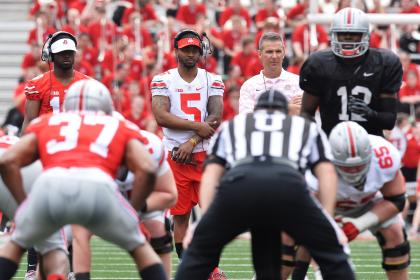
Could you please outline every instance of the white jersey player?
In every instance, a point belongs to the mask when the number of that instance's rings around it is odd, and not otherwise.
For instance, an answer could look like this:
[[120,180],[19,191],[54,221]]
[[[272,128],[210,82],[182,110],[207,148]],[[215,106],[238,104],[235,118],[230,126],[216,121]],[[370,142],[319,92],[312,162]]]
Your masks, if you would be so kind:
[[[170,99],[170,113],[182,119],[197,122],[204,122],[208,114],[207,107],[208,100],[210,96],[223,96],[224,89],[224,85],[220,76],[210,73],[203,69],[199,68],[195,79],[190,84],[181,78],[178,69],[174,68],[154,77],[151,83],[151,90],[153,96],[157,95],[166,96]],[[195,131],[180,130],[162,127],[164,135],[163,142],[166,148],[170,150],[186,142],[195,135]],[[195,146],[193,153],[202,151],[206,151],[209,143],[208,140],[203,140],[202,144]]]
[[[390,142],[381,137],[367,134],[364,128],[354,122],[349,121],[340,123],[334,127],[330,134],[329,139],[334,157],[334,161],[339,178],[337,192],[336,218],[350,242],[361,232],[369,229],[377,238],[382,250],[383,256],[382,266],[386,272],[389,279],[408,279],[408,268],[410,261],[410,247],[406,237],[403,221],[399,213],[403,210],[405,203],[405,186],[403,177],[400,171],[401,154]],[[317,192],[317,183],[311,175],[307,174],[307,181],[312,191]]]

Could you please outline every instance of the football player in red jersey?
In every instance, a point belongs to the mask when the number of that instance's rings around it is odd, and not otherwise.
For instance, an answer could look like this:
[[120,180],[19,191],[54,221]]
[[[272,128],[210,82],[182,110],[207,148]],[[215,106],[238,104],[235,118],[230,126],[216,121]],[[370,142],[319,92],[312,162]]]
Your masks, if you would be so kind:
[[42,50],[42,60],[53,64],[53,69],[38,76],[27,82],[25,89],[26,100],[25,115],[22,132],[31,120],[43,114],[51,112],[55,113],[60,112],[67,89],[76,81],[89,78],[89,77],[73,69],[75,57],[75,53],[77,49],[77,40],[72,34],[63,31],[59,31],[50,36],[48,40],[46,41]]
[[[166,275],[160,260],[138,228],[138,220],[136,211],[142,208],[147,197],[153,189],[156,167],[148,152],[144,147],[137,127],[129,123],[110,116],[113,109],[111,97],[105,86],[94,80],[85,80],[73,85],[77,89],[66,96],[65,101],[75,111],[42,116],[31,122],[21,140],[3,154],[0,160],[0,172],[4,182],[20,206],[15,217],[16,229],[11,238],[0,251],[0,279],[11,279],[17,270],[19,262],[25,249],[41,241],[66,224],[81,224],[102,238],[114,243],[129,252],[134,259],[142,279],[166,280]],[[45,169],[34,184],[33,189],[27,199],[23,189],[20,168],[33,162],[39,158]],[[124,163],[135,176],[130,204],[120,195],[115,180],[118,167]],[[43,263],[52,267],[51,273],[61,274],[60,279],[65,279],[62,271],[54,271],[55,263]],[[119,226],[109,228],[110,224]]]

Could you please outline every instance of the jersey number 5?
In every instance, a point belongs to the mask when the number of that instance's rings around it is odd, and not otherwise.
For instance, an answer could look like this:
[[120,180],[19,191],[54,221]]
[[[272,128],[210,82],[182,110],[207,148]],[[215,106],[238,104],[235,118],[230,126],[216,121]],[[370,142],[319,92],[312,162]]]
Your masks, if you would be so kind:
[[[53,115],[49,120],[49,125],[59,125],[62,123],[68,123],[60,128],[60,136],[64,137],[64,141],[58,141],[54,139],[47,142],[46,146],[48,154],[52,154],[63,151],[68,151],[76,148],[78,143],[79,136],[79,132],[82,122],[82,117],[73,115],[71,116],[59,114],[61,115]],[[119,125],[119,120],[112,118],[105,118],[92,115],[86,115],[83,120],[83,124],[88,125],[103,125],[103,127],[96,139],[90,144],[89,149],[91,152],[99,155],[105,158],[108,156],[108,146],[114,137]]]
[[201,111],[196,107],[190,107],[189,105],[189,101],[199,101],[201,96],[200,97],[200,93],[181,93],[180,96],[181,109],[184,113],[195,116],[194,117],[194,121],[199,122],[201,122]]
[[390,156],[388,148],[386,146],[382,146],[374,150],[374,152],[379,161],[379,166],[383,169],[392,167],[393,163],[392,157]]
[[[339,115],[339,120],[344,121],[352,120],[355,121],[368,121],[360,115],[352,112],[349,120],[349,114],[347,113],[348,109],[348,94],[347,90],[345,86],[341,86],[337,91],[337,95],[341,97],[341,112]],[[370,105],[372,94],[368,87],[359,86],[355,86],[351,91],[351,95],[354,96],[358,96],[359,94],[363,95],[363,102]]]

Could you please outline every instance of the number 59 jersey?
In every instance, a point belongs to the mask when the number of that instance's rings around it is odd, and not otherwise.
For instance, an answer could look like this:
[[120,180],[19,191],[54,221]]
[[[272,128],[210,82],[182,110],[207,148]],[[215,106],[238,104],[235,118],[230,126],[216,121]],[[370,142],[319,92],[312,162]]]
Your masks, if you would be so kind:
[[402,78],[402,67],[399,58],[395,54],[388,50],[370,48],[366,54],[359,62],[351,64],[345,63],[345,59],[340,58],[333,54],[332,50],[327,50],[313,53],[306,61],[303,65],[300,74],[300,80],[299,84],[302,90],[308,93],[319,97],[322,127],[328,136],[332,129],[338,122],[351,120],[357,122],[366,129],[369,134],[382,135],[382,128],[373,122],[369,122],[361,115],[350,112],[349,107],[349,102],[350,96],[363,100],[369,107],[376,111],[385,111],[380,107],[379,96],[383,93],[397,93],[400,89]]
[[[153,96],[167,96],[170,101],[170,113],[182,119],[198,122],[203,122],[207,116],[207,104],[209,96],[223,96],[224,89],[224,85],[220,76],[207,72],[203,69],[198,68],[197,74],[194,80],[188,84],[180,75],[178,69],[174,68],[154,77],[151,83],[151,91]],[[195,134],[194,131],[179,130],[162,127],[164,135],[163,142],[166,148],[170,150],[189,140]],[[202,145],[197,145],[192,152],[197,152],[207,150],[208,140],[204,140]]]
[[33,133],[36,135],[38,142],[38,149],[39,157],[45,170],[56,167],[70,168],[74,167],[83,168],[96,168],[100,169],[115,179],[118,167],[120,166],[124,156],[127,143],[132,139],[136,139],[143,143],[143,139],[137,126],[127,121],[118,119],[111,116],[95,114],[95,113],[84,114],[70,113],[60,113],[44,115],[32,121],[26,130],[26,134]]
[[[354,186],[347,183],[338,176],[337,201],[337,205],[336,207],[339,212],[360,207],[368,203],[376,196],[382,196],[378,193],[384,184],[393,180],[400,168],[401,157],[399,152],[391,143],[379,136],[369,135],[372,148],[372,154],[370,166],[364,185],[360,186]],[[318,190],[318,182],[311,172],[306,172],[306,179],[310,189],[316,193]]]

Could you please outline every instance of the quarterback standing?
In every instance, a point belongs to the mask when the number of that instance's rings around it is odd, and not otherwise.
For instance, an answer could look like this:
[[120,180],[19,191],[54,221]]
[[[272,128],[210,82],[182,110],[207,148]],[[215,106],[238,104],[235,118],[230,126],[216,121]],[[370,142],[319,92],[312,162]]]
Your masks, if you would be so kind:
[[27,82],[25,89],[26,100],[25,115],[22,132],[31,120],[43,114],[53,112],[55,113],[60,112],[64,100],[64,96],[70,86],[76,81],[84,79],[89,79],[89,77],[73,69],[75,56],[77,49],[77,40],[71,33],[60,31],[50,36],[44,45],[42,52],[42,60],[53,64],[53,69],[38,76]]
[[402,67],[398,56],[389,50],[369,48],[369,23],[367,15],[359,9],[353,8],[344,8],[334,15],[330,31],[331,35],[331,49],[313,53],[306,61],[302,67],[300,74],[300,87],[304,90],[301,110],[301,114],[312,118],[319,105],[323,130],[328,134],[337,123],[344,121],[355,121],[365,128],[369,134],[383,136],[382,129],[391,129],[395,126],[397,94],[400,88],[402,79]]
[[191,210],[199,201],[198,195],[202,166],[209,144],[208,139],[213,135],[221,120],[223,107],[223,97],[224,85],[220,76],[209,73],[205,70],[197,67],[197,62],[204,53],[203,43],[200,35],[192,30],[183,30],[175,36],[174,44],[175,51],[178,62],[178,67],[170,70],[154,77],[151,83],[152,99],[152,109],[157,122],[163,129],[164,136],[163,142],[169,153],[168,161],[174,174],[178,192],[178,200],[176,205],[171,209],[171,213],[174,217],[174,237],[177,254],[181,259],[182,253],[182,242],[188,226]]

